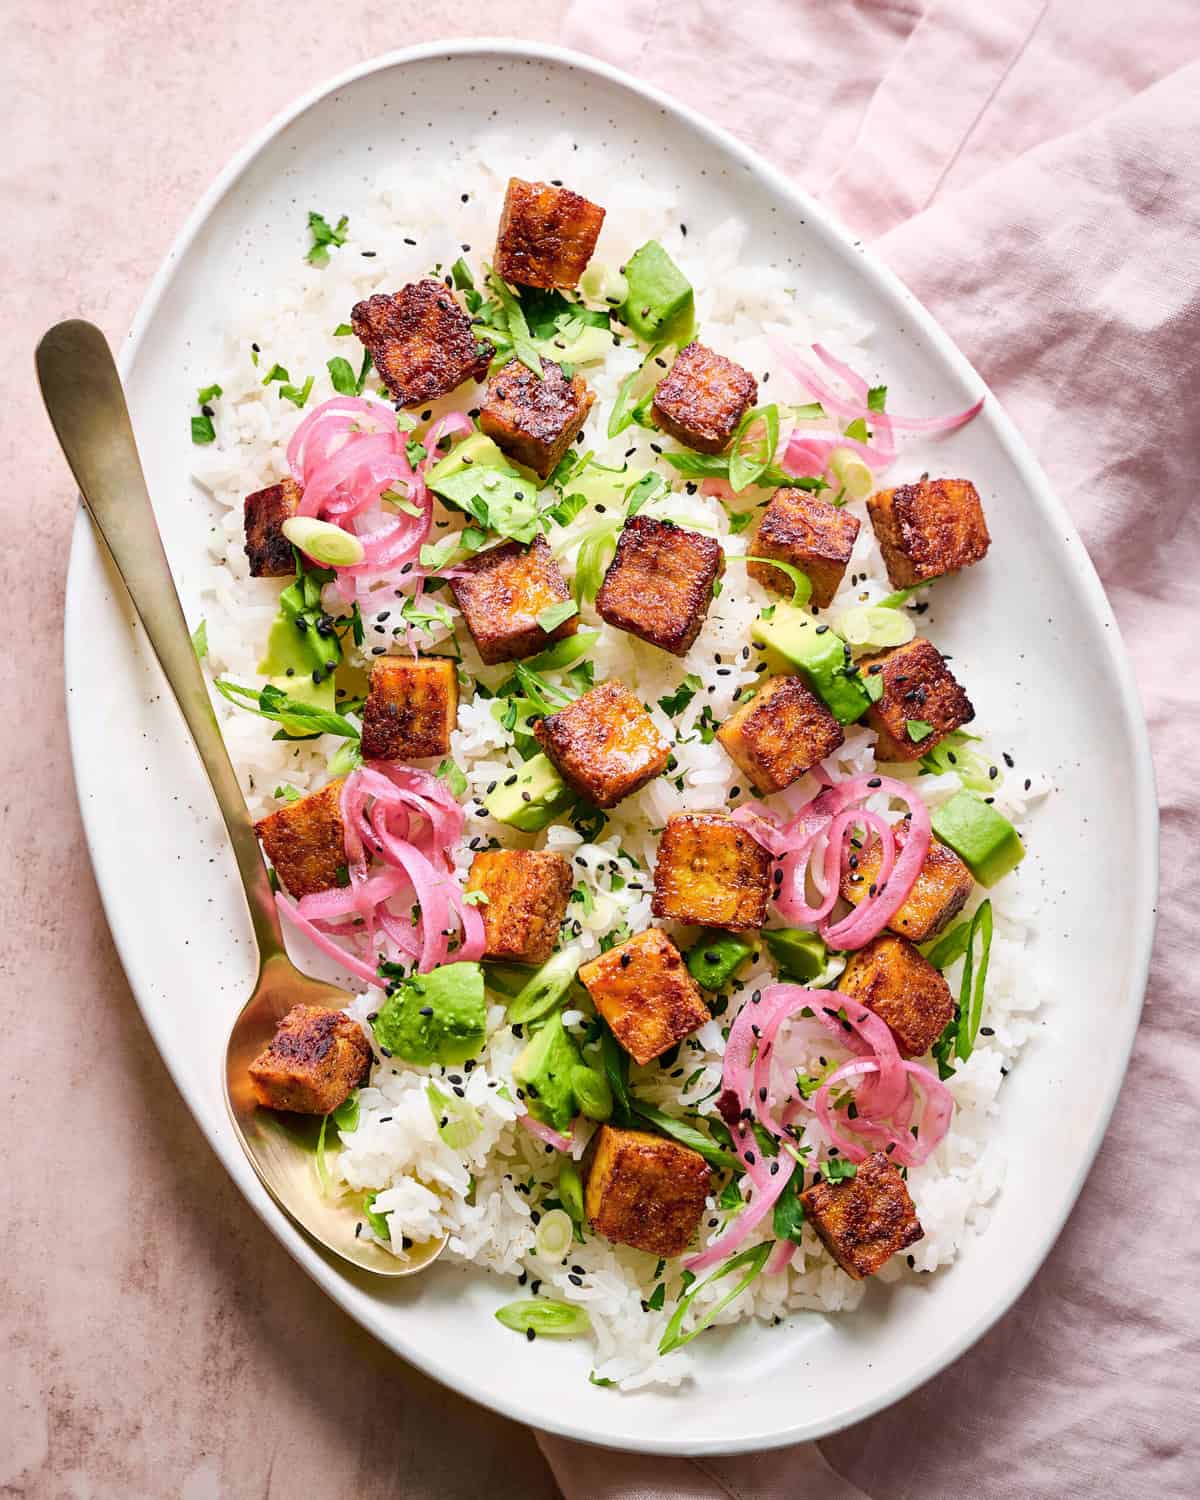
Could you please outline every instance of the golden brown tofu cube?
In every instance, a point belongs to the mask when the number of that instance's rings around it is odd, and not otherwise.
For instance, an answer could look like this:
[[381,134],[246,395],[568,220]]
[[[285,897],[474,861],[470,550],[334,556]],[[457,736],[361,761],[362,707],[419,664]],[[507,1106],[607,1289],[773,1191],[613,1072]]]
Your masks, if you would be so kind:
[[971,481],[955,479],[926,480],[878,492],[868,499],[867,506],[891,582],[895,588],[907,588],[950,573],[981,560],[989,550],[990,538],[979,494]]
[[893,1034],[900,1054],[907,1059],[926,1054],[953,1017],[955,1003],[945,977],[906,938],[884,933],[853,954],[838,982],[839,992],[859,1002],[883,1020]]
[[620,1129],[603,1124],[591,1144],[584,1207],[592,1228],[613,1242],[625,1244],[660,1257],[672,1257],[683,1253],[697,1231],[711,1186],[711,1169],[698,1153],[671,1140],[642,1131]]
[[759,928],[765,921],[770,884],[770,855],[747,831],[721,814],[672,814],[659,838],[652,909],[655,916],[681,923],[737,930]]
[[450,580],[452,592],[483,661],[490,665],[534,655],[552,643],[575,633],[579,622],[578,613],[547,632],[538,622],[538,614],[571,598],[570,591],[544,537],[540,535],[528,546],[512,540],[475,555],[459,565],[458,575]]
[[581,967],[579,977],[614,1036],[640,1066],[661,1055],[711,1018],[698,987],[675,944],[658,928],[647,929]]
[[571,868],[565,859],[556,853],[527,850],[498,849],[482,851],[474,857],[465,889],[484,893],[488,899],[480,907],[486,936],[485,958],[521,963],[543,964],[552,954],[567,907],[572,884]]
[[745,773],[756,790],[766,795],[784,789],[844,743],[844,732],[837,719],[799,676],[779,676],[766,679],[753,697],[741,704],[715,735],[735,764]]
[[[792,487],[778,488],[762,514],[749,554],[757,558],[775,558],[806,573],[812,584],[812,603],[822,609],[829,605],[839,589],[862,523],[856,517],[815,493]],[[767,587],[790,596],[794,587],[791,579],[779,569],[753,561],[746,566],[749,574]]]
[[472,322],[451,290],[439,280],[427,279],[409,284],[393,295],[375,295],[353,307],[350,326],[371,355],[384,385],[401,406],[412,406],[443,396],[468,380],[483,380],[494,351],[493,345],[476,338]]
[[564,780],[577,793],[601,809],[611,808],[663,772],[672,752],[640,700],[620,682],[613,679],[594,688],[562,710],[535,723],[534,734]]
[[250,1065],[248,1070],[255,1098],[260,1107],[297,1113],[325,1115],[341,1106],[351,1091],[364,1081],[371,1065],[371,1048],[360,1026],[345,1012],[297,1005],[283,1017],[270,1044]]
[[904,1180],[884,1152],[876,1152],[859,1165],[854,1177],[833,1182],[820,1179],[800,1196],[806,1217],[837,1263],[855,1280],[876,1273],[892,1255],[923,1239],[924,1233]]
[[872,692],[870,678],[882,678],[882,693],[867,712],[866,723],[878,733],[875,759],[886,762],[915,760],[937,745],[948,734],[974,719],[974,707],[937,650],[928,640],[918,637],[906,644],[859,662],[861,675]]
[[337,886],[346,869],[347,861],[343,823],[340,810],[340,797],[344,777],[327,783],[325,788],[278,809],[255,824],[255,830],[283,885],[296,899]]
[[514,177],[509,179],[497,235],[493,267],[499,276],[510,283],[547,289],[576,287],[592,256],[606,211],[575,192],[557,185],[526,181]]
[[[940,933],[965,904],[974,887],[974,879],[968,867],[952,850],[935,838],[931,838],[928,852],[909,894],[888,924],[890,930],[916,943],[922,943]],[[841,895],[856,906],[871,892],[881,867],[881,847],[878,839],[873,837],[866,846],[851,855],[851,866],[842,872]],[[893,832],[898,853],[905,844],[910,824],[906,818],[894,826]]]
[[568,378],[558,363],[542,359],[542,378],[514,358],[491,379],[480,409],[479,428],[516,462],[548,478],[580,430],[594,402],[595,395],[579,375]]
[[712,601],[714,583],[724,570],[724,554],[717,540],[647,516],[636,515],[624,523],[613,560],[596,597],[595,608],[603,620],[677,656],[684,656],[695,642]]
[[694,341],[680,351],[667,374],[657,385],[651,409],[657,425],[681,443],[698,451],[717,454],[724,450],[745,413],[753,407],[757,397],[757,381],[743,367]]
[[369,691],[362,711],[362,756],[368,760],[411,760],[449,754],[450,736],[457,720],[458,686],[455,662],[444,658],[385,657],[377,658],[371,667]]
[[290,478],[247,496],[244,502],[245,553],[249,561],[250,574],[254,577],[281,577],[293,574],[295,569],[293,546],[282,532],[283,523],[297,514],[303,491],[300,485]]

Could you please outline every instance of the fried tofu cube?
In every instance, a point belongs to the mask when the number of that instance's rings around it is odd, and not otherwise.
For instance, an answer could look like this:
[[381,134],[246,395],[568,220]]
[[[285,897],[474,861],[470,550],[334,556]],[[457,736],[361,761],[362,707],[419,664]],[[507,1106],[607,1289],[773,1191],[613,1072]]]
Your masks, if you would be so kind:
[[280,577],[292,575],[295,570],[293,546],[282,531],[283,523],[297,514],[303,491],[299,484],[289,478],[247,496],[244,502],[245,553],[249,561],[249,569],[251,577]]
[[[936,838],[931,838],[928,852],[909,894],[888,923],[890,930],[916,943],[923,943],[941,932],[965,904],[974,887],[974,878],[969,868],[954,852]],[[869,894],[879,875],[882,853],[879,838],[872,837],[866,846],[851,856],[853,863],[844,870],[841,880],[841,895],[856,906]],[[894,826],[893,833],[898,852],[906,842],[910,823],[905,819]]]
[[507,282],[544,289],[576,287],[592,256],[606,211],[573,191],[556,185],[513,178],[509,180],[500,220],[493,263],[496,273]]
[[[775,558],[806,573],[812,584],[812,603],[821,609],[830,605],[840,586],[862,524],[856,517],[817,494],[799,488],[787,487],[777,489],[761,516],[750,554],[757,558]],[[767,587],[790,596],[794,587],[791,579],[780,570],[758,561],[747,564],[748,573]]]
[[866,503],[892,586],[905,589],[959,570],[982,559],[989,549],[990,537],[978,491],[972,482],[958,479],[924,480],[875,493]]
[[693,814],[670,815],[658,843],[652,910],[657,917],[686,924],[739,930],[760,928],[765,920],[770,886],[771,856],[747,831],[722,814]]
[[579,622],[578,613],[547,632],[538,622],[538,614],[571,598],[570,591],[544,537],[539,534],[528,547],[514,540],[491,548],[462,562],[450,588],[483,661],[490,665],[534,655],[552,643],[575,633]]
[[918,637],[906,644],[859,662],[861,675],[871,692],[870,678],[882,677],[882,693],[867,712],[866,723],[878,733],[875,755],[878,761],[914,761],[938,744],[945,736],[973,720],[975,709],[936,648],[926,639]]
[[319,791],[280,808],[255,823],[255,830],[283,886],[297,899],[337,886],[344,876],[347,864],[344,826],[340,810],[340,795],[345,778],[337,778]]
[[488,899],[479,907],[485,925],[485,958],[531,964],[543,964],[553,951],[566,910],[573,881],[570,866],[560,854],[528,850],[498,849],[478,852],[472,863],[466,886],[468,892],[482,892]]
[[637,1130],[624,1130],[605,1124],[598,1130],[589,1151],[584,1210],[593,1229],[611,1241],[633,1247],[663,1258],[683,1254],[698,1228],[712,1181],[711,1170],[699,1153],[666,1138]]
[[686,446],[701,452],[717,454],[725,449],[743,416],[753,407],[757,398],[757,383],[754,377],[740,365],[694,341],[680,351],[667,374],[657,385],[652,404],[653,417],[658,426]]
[[611,680],[595,687],[562,710],[534,723],[534,734],[564,780],[577,793],[601,809],[611,808],[664,771],[672,751],[640,700],[618,680]]
[[409,284],[393,295],[377,294],[353,306],[350,326],[371,355],[382,381],[395,400],[404,407],[417,405],[447,394],[468,380],[483,380],[495,348],[482,339],[477,340],[471,320],[451,290],[439,280],[425,279]]
[[661,929],[651,927],[581,967],[579,977],[614,1036],[639,1065],[649,1063],[708,1021],[711,1014],[677,947]]
[[884,932],[852,955],[838,982],[838,990],[876,1014],[891,1030],[901,1055],[908,1059],[926,1054],[954,1016],[955,1002],[945,978],[908,939]]
[[724,569],[724,555],[718,540],[648,516],[636,515],[625,521],[616,551],[594,603],[598,614],[608,623],[677,656],[685,655],[697,639],[713,597],[713,585]]
[[362,711],[362,756],[368,760],[413,760],[449,754],[451,732],[457,723],[458,683],[455,661],[445,658],[384,657],[377,658],[371,666],[369,689]]
[[579,432],[595,400],[595,394],[578,374],[569,379],[559,364],[543,358],[541,379],[523,363],[513,358],[491,379],[480,407],[479,426],[514,461],[530,469],[544,479],[553,471]]
[[844,743],[844,730],[830,710],[799,676],[768,677],[753,696],[739,706],[716,732],[716,737],[736,765],[743,771],[758,792],[768,794],[783,790]]
[[261,1107],[298,1113],[324,1115],[338,1108],[369,1073],[372,1055],[370,1046],[360,1026],[343,1011],[296,1005],[282,1019],[270,1044],[250,1065],[248,1070],[255,1099]]
[[854,1177],[832,1182],[820,1179],[800,1195],[806,1217],[839,1266],[857,1281],[877,1272],[892,1255],[911,1246],[925,1236],[905,1181],[884,1152],[875,1152],[859,1165]]

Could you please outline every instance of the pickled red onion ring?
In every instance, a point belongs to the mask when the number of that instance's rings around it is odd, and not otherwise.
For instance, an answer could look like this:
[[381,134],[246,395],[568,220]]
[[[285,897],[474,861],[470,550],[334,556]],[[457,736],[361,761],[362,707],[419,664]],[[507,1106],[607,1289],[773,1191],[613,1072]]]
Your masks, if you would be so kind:
[[[923,1114],[915,1138],[908,1128],[911,1104],[899,1129],[883,1120],[866,1118],[861,1111],[853,1121],[847,1120],[847,1127],[871,1142],[873,1149],[884,1149],[890,1158],[904,1166],[915,1167],[924,1163],[945,1137],[953,1111],[953,1097],[943,1083],[922,1064],[906,1060],[901,1063],[902,1072],[916,1080],[924,1096]],[[875,1058],[858,1058],[845,1063],[827,1078],[812,1100],[814,1110],[823,1128],[847,1159],[859,1164],[871,1153],[841,1128],[832,1106],[832,1091],[840,1083],[878,1071],[880,1066]]]
[[531,1135],[560,1152],[567,1153],[571,1151],[573,1144],[573,1135],[568,1137],[539,1121],[527,1112],[518,1117],[518,1123]]

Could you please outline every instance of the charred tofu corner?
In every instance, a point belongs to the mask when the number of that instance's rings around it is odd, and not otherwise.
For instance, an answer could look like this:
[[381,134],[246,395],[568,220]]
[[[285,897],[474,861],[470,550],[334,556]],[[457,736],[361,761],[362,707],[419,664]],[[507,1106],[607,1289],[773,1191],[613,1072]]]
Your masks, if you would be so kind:
[[684,656],[697,639],[712,600],[714,584],[724,570],[724,555],[718,540],[645,515],[636,515],[625,521],[614,557],[595,600],[596,612],[607,622],[677,656]]
[[955,1002],[945,978],[908,939],[886,933],[880,935],[852,955],[838,982],[839,992],[857,1001],[884,1021],[895,1038],[899,1053],[907,1059],[925,1055],[953,1017]]
[[249,569],[251,577],[282,577],[295,573],[294,549],[282,531],[283,523],[297,514],[303,491],[299,484],[288,477],[279,483],[248,495],[244,502],[245,553],[249,561]]
[[905,589],[958,570],[981,560],[989,550],[990,538],[978,490],[970,481],[958,479],[924,480],[875,493],[866,503],[892,586]]
[[468,380],[483,380],[494,351],[492,344],[476,339],[473,323],[451,289],[439,280],[426,279],[409,284],[393,295],[377,294],[355,305],[351,313],[352,329],[368,351],[385,386],[400,406],[412,406],[443,396]]
[[412,760],[449,754],[450,736],[457,720],[458,684],[455,662],[447,658],[384,657],[375,659],[370,671],[369,690],[363,707],[362,754],[366,760]]
[[514,177],[509,180],[500,220],[494,257],[494,270],[506,282],[546,289],[575,287],[593,255],[606,210],[574,192],[558,185],[527,181]]
[[974,720],[974,707],[946,664],[940,652],[926,638],[918,637],[904,645],[858,662],[863,678],[882,677],[882,693],[867,712],[866,723],[877,732],[876,759],[885,762],[914,761],[938,744],[948,734]]
[[534,734],[570,788],[600,808],[609,809],[663,772],[672,751],[639,698],[615,679],[598,685],[558,712],[534,723]]
[[[812,604],[826,609],[839,589],[861,527],[859,519],[817,494],[798,488],[786,487],[777,489],[762,514],[750,554],[757,558],[775,558],[804,572],[812,583]],[[790,595],[794,585],[784,572],[765,563],[752,562],[746,566],[749,574],[768,588]]]
[[876,1152],[859,1165],[854,1177],[831,1183],[820,1179],[800,1196],[806,1217],[835,1260],[856,1281],[876,1273],[891,1256],[923,1239],[924,1233],[904,1179],[883,1152]]
[[799,676],[779,676],[766,679],[753,697],[742,703],[717,731],[716,738],[759,793],[768,794],[783,790],[844,743],[844,730],[832,713]]
[[572,884],[571,868],[565,859],[557,853],[510,849],[480,851],[473,860],[466,885],[467,892],[481,892],[487,899],[480,906],[485,928],[485,958],[531,964],[543,964],[552,954],[567,907]]
[[619,1042],[638,1065],[646,1065],[711,1019],[699,988],[674,943],[658,928],[649,928],[584,965],[578,973],[595,1006]]
[[543,359],[541,378],[515,358],[507,363],[489,382],[480,410],[479,428],[516,462],[536,472],[543,480],[551,474],[580,430],[595,400],[595,394],[578,374],[569,378],[559,364]]
[[548,633],[538,623],[538,614],[571,598],[569,588],[545,538],[539,534],[528,547],[514,540],[495,546],[464,561],[451,581],[451,590],[483,661],[490,665],[534,655],[552,643],[575,633],[580,620],[576,614]]
[[283,1017],[269,1046],[251,1063],[248,1071],[255,1098],[260,1107],[305,1114],[327,1114],[339,1107],[368,1074],[372,1056],[370,1046],[360,1026],[345,1012],[297,1005]]
[[[938,935],[965,904],[974,889],[974,878],[969,867],[950,849],[935,837],[930,840],[929,850],[908,895],[888,923],[889,929],[915,943],[923,943]],[[881,845],[874,836],[867,845],[852,855],[852,864],[845,868],[841,880],[841,895],[856,906],[870,893],[881,868]],[[893,831],[897,849],[904,848],[910,824],[907,818],[894,826]]]
[[700,1223],[713,1174],[704,1159],[696,1152],[673,1141],[646,1132],[620,1129],[602,1124],[590,1146],[584,1209],[591,1227],[611,1241],[633,1247],[664,1258],[684,1253]]
[[697,342],[691,342],[680,351],[667,374],[657,385],[652,404],[653,416],[658,426],[681,443],[697,451],[716,454],[726,448],[743,416],[753,407],[757,398],[757,383],[754,377],[740,365]]
[[344,777],[329,783],[321,790],[278,809],[255,824],[255,831],[272,863],[279,880],[290,894],[297,899],[337,886],[346,869],[344,826],[340,810],[340,797]]
[[659,839],[652,906],[654,916],[685,924],[741,930],[760,928],[765,921],[770,884],[770,854],[747,832],[722,814],[672,814]]

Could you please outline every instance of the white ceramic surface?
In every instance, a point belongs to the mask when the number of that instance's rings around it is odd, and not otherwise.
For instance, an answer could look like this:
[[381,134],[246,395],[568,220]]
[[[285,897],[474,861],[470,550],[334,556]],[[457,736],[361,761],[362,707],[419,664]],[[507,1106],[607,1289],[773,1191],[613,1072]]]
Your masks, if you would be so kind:
[[[220,1094],[224,1036],[253,979],[252,938],[221,824],[184,731],[130,610],[82,515],[74,535],[65,617],[69,714],[79,798],[103,901],[130,983],[174,1079],[217,1153],[272,1232],[333,1298],[395,1351],[472,1398],[542,1427],[611,1447],[693,1453],[750,1449],[819,1436],[886,1406],[953,1360],[1009,1306],[1038,1268],[1073,1205],[1112,1111],[1139,1016],[1153,932],[1158,824],[1146,732],[1114,620],[1080,540],[1029,452],[992,398],[980,419],[953,439],[954,470],[973,476],[984,497],[995,542],[986,566],[939,586],[937,633],[998,745],[1053,775],[1058,790],[1036,814],[1032,856],[1019,874],[1046,896],[1041,932],[1030,958],[1053,997],[1037,1035],[1003,1089],[996,1131],[1010,1168],[989,1227],[950,1270],[895,1288],[874,1287],[853,1316],[802,1316],[772,1330],[753,1325],[698,1340],[698,1376],[679,1390],[623,1396],[589,1385],[584,1344],[518,1341],[490,1317],[512,1285],[443,1266],[410,1282],[380,1282],[325,1259],[269,1201],[235,1143]],[[956,409],[981,389],[980,379],[917,302],[805,195],[730,137],[673,101],[596,62],[555,49],[484,41],[413,49],[365,65],[297,103],[227,168],[192,216],[149,290],[121,359],[157,515],[190,618],[203,612],[194,584],[210,515],[190,480],[189,410],[214,356],[228,294],[267,290],[273,270],[295,264],[298,215],[312,203],[352,207],[384,160],[420,146],[423,182],[453,205],[455,151],[499,115],[520,135],[570,128],[612,151],[611,213],[619,214],[623,173],[681,185],[689,224],[701,228],[735,212],[749,221],[755,257],[794,265],[799,286],[855,299],[877,326],[871,362],[886,375],[898,409]],[[913,444],[899,473],[920,473],[924,449]]]

